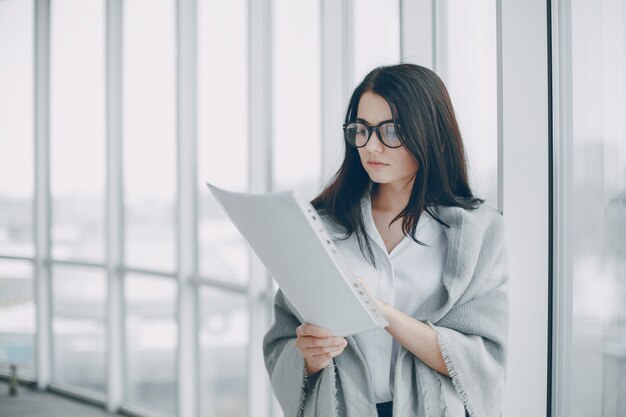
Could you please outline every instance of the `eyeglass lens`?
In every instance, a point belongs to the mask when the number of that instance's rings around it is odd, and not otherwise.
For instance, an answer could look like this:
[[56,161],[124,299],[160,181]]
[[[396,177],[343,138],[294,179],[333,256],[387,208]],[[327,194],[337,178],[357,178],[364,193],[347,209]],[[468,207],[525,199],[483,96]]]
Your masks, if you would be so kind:
[[[360,147],[364,146],[367,142],[372,132],[371,131],[377,129],[358,122],[354,122],[347,125],[344,130],[346,138],[353,146]],[[378,137],[387,147],[397,147],[401,146],[401,141],[393,122],[389,122],[381,125],[378,129],[379,134]]]

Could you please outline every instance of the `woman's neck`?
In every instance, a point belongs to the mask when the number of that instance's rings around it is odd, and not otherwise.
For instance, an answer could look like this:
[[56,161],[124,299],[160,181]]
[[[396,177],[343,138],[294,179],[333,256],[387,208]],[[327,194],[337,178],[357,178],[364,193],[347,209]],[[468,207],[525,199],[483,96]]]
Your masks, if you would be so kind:
[[371,201],[373,210],[390,213],[398,214],[407,206],[410,196],[414,179],[413,178],[409,184],[390,183],[384,184],[380,184],[372,190],[372,194]]

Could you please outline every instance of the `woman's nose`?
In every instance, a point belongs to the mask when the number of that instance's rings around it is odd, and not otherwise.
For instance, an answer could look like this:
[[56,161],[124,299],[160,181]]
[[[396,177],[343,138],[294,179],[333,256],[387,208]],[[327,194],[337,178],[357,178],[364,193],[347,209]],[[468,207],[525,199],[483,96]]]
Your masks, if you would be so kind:
[[377,133],[374,130],[371,134],[370,138],[366,144],[365,148],[369,151],[372,152],[376,151],[377,152],[381,152],[384,150],[384,146],[378,137]]

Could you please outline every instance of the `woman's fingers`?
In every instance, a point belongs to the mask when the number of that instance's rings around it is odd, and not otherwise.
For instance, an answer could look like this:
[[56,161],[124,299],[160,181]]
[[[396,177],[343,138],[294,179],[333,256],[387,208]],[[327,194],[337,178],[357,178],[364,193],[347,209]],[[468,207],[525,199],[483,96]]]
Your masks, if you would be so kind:
[[336,347],[343,346],[347,343],[345,339],[341,337],[321,338],[312,337],[308,336],[302,336],[297,338],[296,345],[298,348],[302,350],[310,348],[327,347]]
[[326,367],[331,363],[333,358],[341,354],[344,350],[343,348],[329,352],[326,352],[321,354],[308,357],[307,361],[315,367],[315,368],[322,369]]
[[310,348],[306,350],[306,355],[310,357],[313,357],[321,355],[338,351],[340,352],[344,350],[346,346],[344,345],[342,346],[320,347],[316,347]]
[[297,349],[304,358],[307,365],[307,371],[314,373],[326,367],[331,363],[333,358],[341,354],[347,345],[347,340],[342,337],[333,337],[328,330],[308,323],[304,323],[296,328],[296,332],[297,338],[295,344]]
[[309,323],[304,323],[296,328],[296,334],[299,336],[311,336],[321,338],[326,338],[331,337],[330,332],[326,329],[313,325]]

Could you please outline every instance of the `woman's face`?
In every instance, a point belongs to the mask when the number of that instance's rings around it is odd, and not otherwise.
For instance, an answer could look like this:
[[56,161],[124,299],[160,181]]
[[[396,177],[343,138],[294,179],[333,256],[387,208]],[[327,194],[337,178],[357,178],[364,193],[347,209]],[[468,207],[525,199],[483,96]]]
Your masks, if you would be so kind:
[[[389,148],[382,143],[374,131],[364,147],[357,148],[364,168],[373,182],[383,184],[397,184],[399,189],[403,187],[410,181],[417,171],[418,163],[410,153],[403,146],[396,148]],[[358,105],[357,120],[374,127],[381,122],[393,119],[391,108],[384,98],[369,91],[362,94]]]

